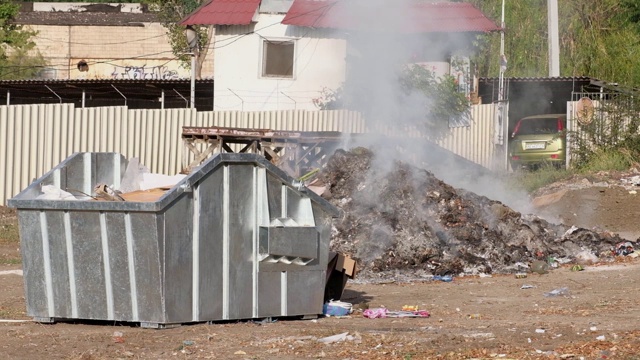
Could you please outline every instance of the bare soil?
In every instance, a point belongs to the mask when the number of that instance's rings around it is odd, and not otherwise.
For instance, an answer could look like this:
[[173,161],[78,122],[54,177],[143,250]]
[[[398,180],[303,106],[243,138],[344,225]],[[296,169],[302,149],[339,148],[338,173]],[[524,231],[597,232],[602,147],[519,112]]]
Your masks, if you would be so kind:
[[[463,359],[467,358],[548,359],[635,359],[640,353],[640,300],[637,295],[640,281],[640,262],[631,256],[601,257],[598,263],[583,265],[584,271],[571,271],[571,264],[562,265],[543,275],[528,273],[527,278],[517,278],[509,271],[495,271],[488,275],[455,274],[453,282],[430,281],[424,276],[437,272],[430,260],[409,266],[380,262],[373,257],[370,276],[376,269],[390,272],[373,283],[367,275],[349,282],[342,299],[354,304],[355,312],[344,318],[328,317],[311,320],[278,320],[274,322],[239,322],[208,324],[186,324],[180,327],[160,330],[142,329],[133,324],[91,323],[86,322],[46,324],[34,323],[26,316],[22,276],[14,272],[21,269],[16,216],[13,210],[0,206],[0,318],[4,319],[0,324],[0,356],[9,359],[173,359],[183,358],[236,359]],[[549,186],[535,194],[538,215],[563,223],[561,229],[578,226],[604,239],[636,240],[640,235],[640,199],[622,179],[634,173],[622,174],[604,174],[598,179],[575,179]],[[395,318],[369,319],[362,316],[362,308],[386,307],[391,310],[399,310],[405,305],[417,306],[431,313],[430,318]],[[460,216],[477,216],[496,202],[467,196],[456,190],[451,190],[451,199],[461,199]],[[346,332],[351,336],[343,341],[326,344],[317,340]],[[533,220],[502,209],[519,226]],[[543,294],[566,287],[568,291],[561,295],[548,297]],[[398,273],[407,274],[417,273],[416,278],[391,276]],[[555,228],[556,224],[538,222],[542,228]],[[447,209],[435,209],[433,214],[448,215]],[[619,233],[623,237],[617,238],[609,233]],[[402,217],[394,216],[402,224]]]

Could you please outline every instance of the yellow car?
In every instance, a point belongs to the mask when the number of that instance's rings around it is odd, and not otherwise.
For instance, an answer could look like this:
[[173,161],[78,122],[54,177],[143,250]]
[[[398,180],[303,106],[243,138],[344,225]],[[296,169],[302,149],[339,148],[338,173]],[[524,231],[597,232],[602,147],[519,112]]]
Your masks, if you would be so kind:
[[525,117],[518,121],[511,136],[509,155],[510,162],[512,169],[527,168],[535,168],[544,164],[551,164],[559,168],[565,166],[566,154],[566,114],[545,114]]

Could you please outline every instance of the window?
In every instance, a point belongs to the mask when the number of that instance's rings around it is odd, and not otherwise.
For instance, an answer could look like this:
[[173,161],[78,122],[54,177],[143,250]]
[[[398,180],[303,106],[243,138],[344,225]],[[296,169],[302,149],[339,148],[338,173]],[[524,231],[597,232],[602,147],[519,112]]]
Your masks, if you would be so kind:
[[276,41],[264,40],[263,45],[263,53],[262,76],[265,77],[293,78],[294,62],[294,55],[295,45],[294,41]]

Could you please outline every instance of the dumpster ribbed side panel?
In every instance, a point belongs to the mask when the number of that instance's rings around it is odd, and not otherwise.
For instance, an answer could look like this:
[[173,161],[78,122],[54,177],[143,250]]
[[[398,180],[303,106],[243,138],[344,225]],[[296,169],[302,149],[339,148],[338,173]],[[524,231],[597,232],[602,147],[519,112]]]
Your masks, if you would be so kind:
[[27,315],[38,318],[49,318],[53,316],[54,309],[49,307],[49,302],[53,303],[53,299],[49,299],[50,292],[47,291],[47,282],[45,274],[45,254],[43,248],[43,241],[49,241],[43,237],[40,211],[29,211],[25,210],[20,212],[20,225],[21,247],[23,274],[25,285],[25,296],[27,308]]
[[193,316],[193,320],[204,319],[223,319],[223,311],[222,307],[223,299],[222,285],[223,263],[223,215],[222,200],[225,189],[223,183],[223,170],[219,169],[208,176],[198,185],[198,204],[193,206],[199,209],[198,233],[199,233],[197,250],[194,250],[194,258],[198,255],[198,269],[199,279],[197,279],[197,305],[198,313]]
[[193,255],[192,246],[193,236],[192,232],[193,228],[192,221],[193,198],[192,193],[183,196],[172,205],[165,213],[164,238],[165,258],[164,256],[165,270],[164,275],[166,287],[164,291],[165,304],[168,323],[190,322],[193,318],[192,309],[193,299],[193,283],[192,279],[193,269]]
[[[153,323],[166,323],[168,316],[165,311],[165,288],[162,275],[169,266],[163,261],[168,250],[165,242],[167,229],[161,226],[164,220],[161,215],[153,213],[136,213],[125,213],[125,224],[129,221],[131,233],[126,235],[128,254],[129,278],[135,282],[135,286],[131,282],[131,303],[134,321]],[[180,243],[178,238],[169,238],[175,243]]]
[[132,302],[130,271],[130,266],[136,264],[130,264],[128,254],[127,239],[124,214],[120,213],[104,212],[100,214],[101,220],[101,237],[106,237],[106,239],[102,239],[102,251],[106,260],[104,264],[105,274],[109,271],[108,279],[105,279],[105,293],[107,297],[107,304],[112,307],[108,311],[114,320],[126,320],[133,319],[134,312]]
[[253,186],[253,167],[249,165],[224,166],[224,168],[228,173],[228,181],[225,180],[226,191],[229,195],[228,208],[224,209],[228,215],[228,260],[228,269],[224,269],[222,273],[228,273],[229,284],[228,293],[228,318],[233,319],[251,318],[253,314],[252,305],[253,293],[253,268],[252,264],[253,252],[253,216],[253,194],[251,190]]
[[105,278],[102,252],[94,249],[102,249],[99,214],[95,212],[70,212],[70,223],[72,236],[72,249],[73,253],[77,298],[77,316],[86,319],[107,319],[107,307],[105,293]]
[[71,238],[69,226],[69,213],[61,211],[43,212],[46,217],[51,274],[52,286],[52,292],[55,299],[54,306],[54,313],[55,317],[68,318],[77,318],[78,314],[77,299],[77,290],[75,283],[74,259],[71,244]]

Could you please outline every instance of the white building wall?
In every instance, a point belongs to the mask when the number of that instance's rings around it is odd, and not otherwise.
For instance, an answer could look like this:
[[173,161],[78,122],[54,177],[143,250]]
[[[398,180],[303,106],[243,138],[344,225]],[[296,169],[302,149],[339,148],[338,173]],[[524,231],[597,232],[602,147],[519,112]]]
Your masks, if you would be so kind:
[[[215,111],[234,110],[254,111],[304,109],[302,110],[317,110],[312,99],[319,97],[323,88],[337,89],[345,79],[346,41],[323,30],[296,27],[279,24],[284,15],[260,14],[259,22],[253,27],[232,27],[218,31],[215,40],[214,88],[215,92],[214,107]],[[283,40],[296,39],[294,69],[293,79],[273,78],[261,78],[262,60],[262,43],[264,38],[275,40]],[[247,30],[255,33],[241,37]]]

